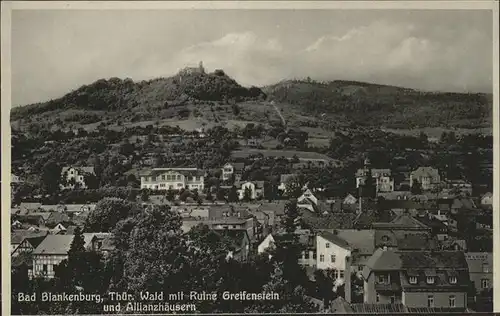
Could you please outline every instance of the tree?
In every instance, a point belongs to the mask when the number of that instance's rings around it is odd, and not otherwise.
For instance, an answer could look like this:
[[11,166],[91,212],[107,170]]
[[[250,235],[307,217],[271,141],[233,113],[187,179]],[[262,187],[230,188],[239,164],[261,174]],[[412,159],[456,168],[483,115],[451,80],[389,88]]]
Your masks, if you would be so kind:
[[228,195],[228,201],[233,203],[238,201],[239,199],[237,190],[235,186],[232,186]]
[[175,197],[175,191],[172,189],[168,189],[166,195],[166,199],[171,202],[174,201]]
[[144,202],[148,202],[149,200],[150,193],[149,189],[142,189],[141,192],[141,201]]
[[45,163],[42,169],[42,173],[41,177],[42,185],[43,190],[48,194],[53,194],[59,190],[59,185],[61,177],[61,168],[54,160],[50,160],[46,163]]
[[87,188],[90,189],[97,189],[99,186],[99,181],[94,173],[88,173],[84,175],[84,182]]
[[297,226],[297,222],[299,218],[299,213],[297,205],[297,201],[293,199],[293,200],[288,201],[285,205],[285,215],[282,219],[282,224],[287,234],[294,234],[296,230]]
[[420,182],[416,179],[414,179],[411,188],[411,193],[415,195],[422,194],[422,186]]
[[251,201],[252,199],[252,191],[250,187],[245,187],[244,192],[243,200],[247,202]]
[[91,211],[85,222],[85,232],[108,232],[112,230],[119,221],[142,211],[142,207],[138,204],[127,200],[115,198],[105,198],[98,202],[94,210]]
[[305,180],[303,176],[296,176],[291,178],[286,182],[285,187],[286,195],[293,199],[296,199],[301,196],[303,192],[303,188],[305,184]]

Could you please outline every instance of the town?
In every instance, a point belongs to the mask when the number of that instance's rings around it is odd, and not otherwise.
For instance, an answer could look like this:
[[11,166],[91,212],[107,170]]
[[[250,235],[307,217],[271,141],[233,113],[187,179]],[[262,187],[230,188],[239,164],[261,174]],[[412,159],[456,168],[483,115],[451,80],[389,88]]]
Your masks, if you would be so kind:
[[[111,292],[163,291],[167,294],[182,292],[277,292],[281,300],[260,302],[258,307],[250,302],[203,301],[196,306],[201,312],[244,312],[415,313],[492,311],[493,292],[493,256],[492,136],[446,132],[436,139],[422,132],[417,136],[399,135],[376,128],[360,127],[337,130],[324,146],[317,145],[305,128],[291,127],[279,121],[273,126],[251,123],[234,129],[218,126],[190,130],[159,124],[113,127],[102,123],[93,130],[69,129],[61,121],[58,128],[30,129],[30,137],[13,127],[12,149],[11,206],[12,305],[15,314],[54,313],[102,313],[102,308],[94,303],[48,304],[41,302],[17,302],[16,294],[40,291],[98,293],[104,295]],[[235,111],[235,105],[227,104],[228,111]]]

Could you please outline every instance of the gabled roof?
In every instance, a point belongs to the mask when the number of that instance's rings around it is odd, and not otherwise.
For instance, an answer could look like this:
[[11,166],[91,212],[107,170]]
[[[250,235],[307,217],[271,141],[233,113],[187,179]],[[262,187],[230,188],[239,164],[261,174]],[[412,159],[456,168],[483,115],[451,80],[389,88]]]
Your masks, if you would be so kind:
[[[33,254],[37,255],[44,254],[66,254],[69,250],[74,237],[74,235],[48,235],[38,246],[33,252]],[[89,246],[92,239],[95,234],[93,233],[84,233],[83,235],[85,242],[86,246]]]
[[431,167],[420,167],[415,170],[411,172],[411,176],[416,177],[425,176],[438,177],[439,175],[439,170]]
[[223,166],[231,165],[233,167],[234,171],[237,171],[238,172],[243,170],[245,166],[245,163],[238,163],[232,162],[228,162]]
[[398,228],[425,229],[429,229],[429,227],[416,219],[410,215],[405,213],[395,217],[391,222],[387,223],[374,223],[371,225],[375,228]]
[[358,250],[360,254],[365,255],[372,255],[375,249],[374,243],[375,235],[375,230],[366,230],[344,229],[339,229],[338,232],[338,236],[346,241],[351,246],[353,250]]
[[347,241],[335,234],[331,233],[327,231],[323,231],[317,234],[319,236],[335,244],[340,247],[344,248],[345,249],[351,250],[352,248]]
[[374,270],[387,271],[396,271],[400,270],[402,266],[402,262],[398,254],[390,250],[385,250],[378,248],[374,253],[368,260],[363,270],[362,274],[365,279],[368,279],[369,274]]

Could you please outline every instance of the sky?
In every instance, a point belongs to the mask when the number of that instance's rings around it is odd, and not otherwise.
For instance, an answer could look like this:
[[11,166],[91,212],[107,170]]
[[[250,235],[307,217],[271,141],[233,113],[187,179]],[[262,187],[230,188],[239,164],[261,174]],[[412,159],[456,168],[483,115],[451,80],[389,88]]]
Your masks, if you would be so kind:
[[395,85],[422,90],[461,92],[492,92],[492,11],[476,10],[337,10],[74,10],[13,10],[12,15],[11,45],[12,95],[12,106],[24,105],[60,97],[84,84],[89,84],[101,78],[130,78],[136,81],[172,75],[185,66],[196,66],[201,60],[208,72],[220,68],[243,85],[267,85],[286,79],[310,77],[317,80],[353,80]]

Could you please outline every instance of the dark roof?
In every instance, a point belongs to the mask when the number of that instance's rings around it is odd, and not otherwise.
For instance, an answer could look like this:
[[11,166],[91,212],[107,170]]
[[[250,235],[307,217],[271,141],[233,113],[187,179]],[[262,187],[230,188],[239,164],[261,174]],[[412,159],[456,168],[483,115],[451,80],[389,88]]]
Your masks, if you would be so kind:
[[397,246],[398,250],[430,250],[436,248],[436,242],[426,234],[409,234],[403,238],[397,238]]
[[374,234],[375,238],[374,243],[375,246],[380,247],[386,246],[389,247],[397,247],[398,243],[397,238],[394,232],[390,230],[383,230],[377,229]]
[[373,223],[372,226],[374,228],[386,228],[393,229],[397,228],[406,229],[428,229],[430,228],[410,215],[405,213],[402,214],[397,216],[390,222],[388,223]]
[[51,223],[52,224],[56,224],[61,223],[70,222],[70,217],[66,214],[59,212],[52,212],[47,220],[47,222]]
[[463,252],[459,251],[441,251],[437,252],[429,251],[412,251],[410,252],[400,252],[399,255],[401,259],[403,269],[423,269],[427,268],[436,269],[468,269],[467,263]]
[[46,235],[42,236],[32,237],[30,237],[25,238],[25,240],[29,240],[28,241],[33,247],[34,248],[38,247],[38,246],[46,237]]
[[405,306],[402,304],[375,304],[361,303],[357,303],[355,304],[351,304],[351,307],[354,313],[404,313],[407,311]]
[[360,254],[365,255],[372,255],[375,249],[374,243],[375,237],[375,230],[366,230],[344,229],[339,229],[338,232],[338,236],[348,242],[354,250],[358,250]]
[[374,270],[387,271],[399,271],[402,266],[402,262],[399,255],[391,250],[385,250],[378,248],[374,253],[368,260],[363,270],[363,278],[368,279],[369,274]]
[[346,313],[350,313],[354,312],[354,311],[350,304],[341,296],[338,296],[331,304],[331,312],[334,313],[339,313],[341,314]]
[[352,248],[350,244],[342,238],[335,234],[327,231],[323,231],[319,233],[318,234],[318,235],[335,244],[340,247],[344,248],[345,249],[350,249]]

